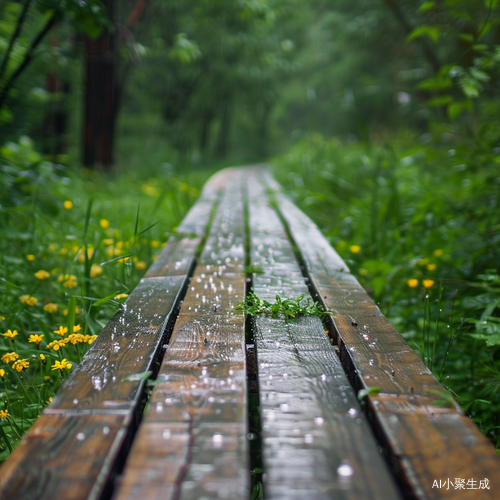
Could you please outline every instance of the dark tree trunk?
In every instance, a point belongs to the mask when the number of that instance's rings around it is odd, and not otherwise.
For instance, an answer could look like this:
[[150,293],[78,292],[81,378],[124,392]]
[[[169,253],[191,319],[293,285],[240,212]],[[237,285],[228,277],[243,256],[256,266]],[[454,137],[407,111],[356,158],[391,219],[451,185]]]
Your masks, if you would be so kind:
[[[110,30],[105,29],[97,39],[86,37],[85,42],[85,71],[86,77],[85,86],[83,163],[86,167],[108,170],[113,168],[114,137],[117,105],[116,99],[115,36]],[[106,0],[102,3],[106,6],[108,17],[113,20],[113,0]]]

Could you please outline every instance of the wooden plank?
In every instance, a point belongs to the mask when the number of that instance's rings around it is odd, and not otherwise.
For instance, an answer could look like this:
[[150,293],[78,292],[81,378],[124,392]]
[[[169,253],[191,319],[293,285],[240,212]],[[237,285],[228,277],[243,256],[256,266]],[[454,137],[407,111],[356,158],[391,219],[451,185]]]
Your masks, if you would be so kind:
[[[230,186],[225,192],[218,207],[211,230],[185,297],[149,403],[147,414],[133,445],[116,498],[120,500],[136,498],[228,498],[232,499],[247,498],[249,481],[248,462],[245,351],[245,330],[243,314],[233,308],[244,296],[245,285],[244,266],[244,237],[243,206],[240,193],[238,172],[225,177]],[[165,475],[154,471],[165,470]]]
[[[277,193],[281,213],[287,224],[291,235],[300,252],[313,286],[322,302],[332,312],[332,321],[335,327],[342,361],[348,373],[358,388],[380,387],[381,391],[378,395],[370,395],[367,399],[370,416],[378,430],[380,440],[391,454],[393,463],[407,496],[420,499],[445,498],[454,495],[455,489],[433,487],[435,481],[459,478],[477,480],[490,479],[490,490],[468,489],[459,491],[460,498],[494,498],[500,485],[500,461],[493,447],[454,402],[443,408],[442,402],[449,399],[445,390],[406,342],[385,317],[348,270],[312,221],[282,195]],[[275,181],[270,181],[273,188],[277,187]],[[468,453],[459,452],[466,448]]]
[[186,280],[185,276],[158,278],[146,278],[142,280],[128,299],[123,308],[105,327],[79,365],[58,392],[49,406],[44,410],[44,414],[79,412],[108,411],[115,413],[121,410],[127,412],[135,408],[140,400],[145,381],[136,377],[151,369],[156,355],[160,349],[164,330],[169,319],[175,312],[175,306]]
[[119,415],[82,415],[76,416],[54,415],[42,415],[24,437],[22,441],[2,467],[0,477],[0,498],[5,499],[27,500],[80,499],[99,499],[112,474],[117,456],[116,451],[122,447],[126,438],[125,430],[128,426],[127,417]]
[[[357,400],[321,322],[317,317],[306,317],[288,321],[259,316],[255,319],[256,329],[254,336],[257,351],[263,448],[264,486],[266,498],[309,499],[344,498],[401,498],[382,458]],[[293,248],[279,219],[268,203],[264,188],[257,179],[259,171],[250,171],[251,180],[248,182],[252,264],[262,266],[263,274],[253,274],[253,289],[259,297],[274,301],[276,293],[290,297],[309,293],[295,256]]]

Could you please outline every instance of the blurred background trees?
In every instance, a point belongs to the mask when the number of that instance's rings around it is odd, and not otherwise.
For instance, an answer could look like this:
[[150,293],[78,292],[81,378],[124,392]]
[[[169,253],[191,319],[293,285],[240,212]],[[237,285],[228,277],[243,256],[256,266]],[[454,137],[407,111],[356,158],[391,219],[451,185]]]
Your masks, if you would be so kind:
[[115,164],[134,163],[136,155],[129,153],[130,142],[161,150],[175,159],[194,161],[229,158],[238,161],[253,161],[282,150],[303,134],[312,131],[354,139],[404,129],[426,133],[438,123],[475,130],[485,120],[493,126],[496,107],[500,34],[498,2],[463,0],[418,1],[370,0],[328,2],[269,0],[193,0],[145,1],[7,0],[1,3],[0,42],[0,137],[4,141],[26,133],[48,154],[65,155],[90,167],[109,168]]

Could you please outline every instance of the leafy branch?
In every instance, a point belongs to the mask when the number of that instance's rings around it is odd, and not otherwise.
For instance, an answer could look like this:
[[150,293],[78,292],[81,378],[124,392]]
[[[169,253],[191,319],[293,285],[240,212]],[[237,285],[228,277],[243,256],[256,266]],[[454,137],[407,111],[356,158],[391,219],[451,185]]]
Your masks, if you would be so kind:
[[275,318],[282,314],[286,320],[301,316],[308,316],[313,315],[321,318],[329,312],[316,302],[313,303],[310,297],[305,298],[305,294],[302,294],[295,299],[283,298],[276,294],[276,302],[272,303],[258,297],[254,292],[250,292],[245,299],[235,307],[239,310],[243,310],[246,314],[255,315],[270,315]]

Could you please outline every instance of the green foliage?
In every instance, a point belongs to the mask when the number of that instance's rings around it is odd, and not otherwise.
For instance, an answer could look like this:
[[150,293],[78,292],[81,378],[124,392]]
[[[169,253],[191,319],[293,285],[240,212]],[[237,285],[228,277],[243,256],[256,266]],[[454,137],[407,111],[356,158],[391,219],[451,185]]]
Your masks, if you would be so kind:
[[237,305],[237,309],[242,310],[247,314],[254,315],[270,315],[275,318],[282,315],[287,320],[301,316],[313,315],[322,318],[327,312],[316,302],[313,303],[311,299],[303,294],[294,299],[283,298],[277,294],[275,303],[269,302],[256,296],[252,291],[246,296],[245,300]]
[[[48,403],[63,381],[76,366],[109,319],[118,311],[168,238],[176,229],[186,212],[197,197],[208,172],[195,175],[186,173],[179,177],[169,173],[162,180],[124,173],[120,179],[110,179],[94,171],[73,172],[61,165],[44,160],[27,136],[16,142],[9,142],[0,148],[0,359],[0,445],[0,462],[7,457],[34,420]],[[138,375],[144,380],[149,372]],[[27,364],[14,364],[23,359]],[[10,357],[10,353],[15,353],[17,360]]]
[[500,395],[493,390],[500,371],[499,318],[499,274],[500,208],[497,201],[500,182],[500,152],[497,148],[499,128],[490,123],[476,136],[468,139],[460,135],[442,137],[441,132],[451,130],[445,125],[436,129],[435,138],[421,145],[408,133],[389,145],[344,143],[337,138],[325,138],[315,133],[300,142],[287,154],[275,160],[275,175],[295,201],[313,218],[374,300],[443,384],[455,394],[458,401],[498,446]]

